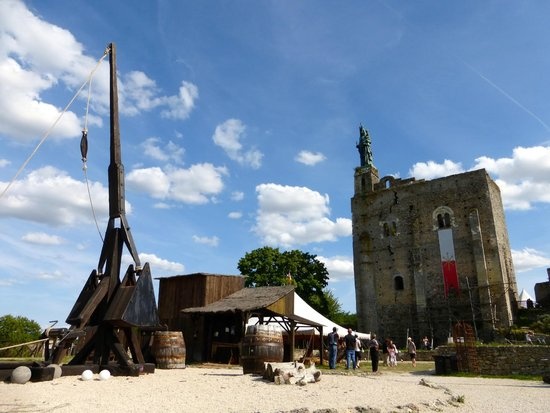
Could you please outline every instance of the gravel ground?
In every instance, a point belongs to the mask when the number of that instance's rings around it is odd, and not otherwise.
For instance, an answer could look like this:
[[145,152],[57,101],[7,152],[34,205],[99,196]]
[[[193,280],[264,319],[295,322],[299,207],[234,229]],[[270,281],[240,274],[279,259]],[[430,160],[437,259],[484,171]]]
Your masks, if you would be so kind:
[[278,385],[254,375],[244,375],[240,367],[215,367],[210,365],[168,370],[156,369],[155,373],[132,377],[115,377],[102,381],[96,374],[91,381],[84,381],[78,376],[66,376],[50,381],[24,384],[0,383],[0,412],[118,412],[221,412],[240,413],[263,412],[323,413],[360,412],[523,412],[547,412],[550,405],[550,385],[537,381],[436,376],[430,371],[418,371],[411,373],[398,373],[385,370],[376,375],[365,370],[349,371],[341,370],[322,372],[321,381],[300,386],[296,384]]

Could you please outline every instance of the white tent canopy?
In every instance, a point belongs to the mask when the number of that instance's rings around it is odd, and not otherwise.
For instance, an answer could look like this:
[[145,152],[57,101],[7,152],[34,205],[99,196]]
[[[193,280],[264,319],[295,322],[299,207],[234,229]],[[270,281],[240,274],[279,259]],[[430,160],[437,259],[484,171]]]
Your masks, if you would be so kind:
[[[323,326],[323,336],[327,336],[335,326],[338,334],[342,339],[348,332],[347,328],[340,326],[319,313],[308,304],[294,291],[293,294],[293,314],[299,318],[308,320]],[[299,332],[305,334],[319,334],[318,330],[309,326],[299,326]],[[361,339],[369,340],[371,335],[369,333],[353,332]],[[248,320],[247,325],[253,325],[258,323],[258,317],[252,317]]]
[[519,306],[523,308],[527,308],[527,301],[529,300],[533,301],[532,297],[529,295],[525,289],[523,289],[520,294],[519,297]]

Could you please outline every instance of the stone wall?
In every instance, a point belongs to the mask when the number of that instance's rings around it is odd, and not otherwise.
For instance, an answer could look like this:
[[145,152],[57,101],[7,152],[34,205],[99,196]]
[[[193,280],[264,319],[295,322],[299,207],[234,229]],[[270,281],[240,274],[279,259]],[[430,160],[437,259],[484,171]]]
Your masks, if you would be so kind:
[[[510,345],[494,346],[476,346],[477,357],[481,375],[546,375],[550,373],[550,346],[534,345]],[[456,355],[455,346],[439,346],[432,352],[434,356],[452,356]]]
[[[513,309],[515,308],[516,284],[503,209],[498,188],[484,169],[426,181],[402,180],[391,177],[378,178],[378,171],[371,168],[358,168],[355,173],[355,192],[351,202],[352,216],[354,271],[358,330],[375,332],[380,337],[392,337],[399,348],[406,345],[405,331],[418,342],[423,336],[433,337],[435,345],[447,343],[449,332],[449,320],[476,320],[476,327],[480,339],[488,342],[495,328],[509,328],[513,323]],[[458,291],[447,291],[442,271],[441,243],[451,231],[452,245],[458,271]]]

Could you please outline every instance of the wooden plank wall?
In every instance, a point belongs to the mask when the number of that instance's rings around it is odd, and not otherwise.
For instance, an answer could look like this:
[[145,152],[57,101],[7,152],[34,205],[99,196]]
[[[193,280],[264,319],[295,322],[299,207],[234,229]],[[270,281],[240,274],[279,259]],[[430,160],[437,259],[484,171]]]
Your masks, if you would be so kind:
[[169,331],[183,331],[188,362],[208,360],[210,349],[209,330],[206,325],[205,315],[198,315],[182,314],[180,310],[191,307],[201,307],[216,301],[244,288],[244,277],[240,276],[221,275],[200,273],[163,278],[159,278],[159,300],[158,304],[160,323],[166,325]]
[[173,329],[180,330],[181,322],[181,310],[190,307],[201,307],[216,301],[241,289],[244,288],[244,277],[240,276],[197,273],[196,274],[182,275],[164,278],[160,278],[159,291],[159,301],[158,305],[160,322],[167,325],[169,329]]

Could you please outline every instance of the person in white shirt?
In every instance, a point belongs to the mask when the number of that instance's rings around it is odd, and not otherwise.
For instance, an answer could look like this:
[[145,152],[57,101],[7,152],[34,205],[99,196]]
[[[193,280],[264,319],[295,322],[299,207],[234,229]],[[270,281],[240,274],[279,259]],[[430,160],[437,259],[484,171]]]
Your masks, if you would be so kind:
[[412,362],[412,366],[415,367],[416,367],[416,346],[414,342],[411,337],[408,337],[407,348],[409,355],[410,358]]

